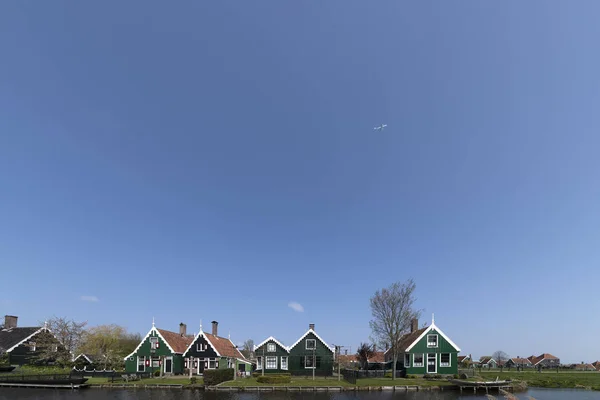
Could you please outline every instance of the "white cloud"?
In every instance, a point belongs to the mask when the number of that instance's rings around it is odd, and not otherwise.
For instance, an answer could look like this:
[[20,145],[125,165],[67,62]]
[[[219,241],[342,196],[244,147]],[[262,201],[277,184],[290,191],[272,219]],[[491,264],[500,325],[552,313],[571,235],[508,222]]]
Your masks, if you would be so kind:
[[84,296],[86,295],[80,297],[81,300],[87,302],[99,302],[99,301],[98,297],[94,296]]
[[300,304],[296,302],[289,302],[288,305],[290,308],[297,312],[304,312],[304,307]]

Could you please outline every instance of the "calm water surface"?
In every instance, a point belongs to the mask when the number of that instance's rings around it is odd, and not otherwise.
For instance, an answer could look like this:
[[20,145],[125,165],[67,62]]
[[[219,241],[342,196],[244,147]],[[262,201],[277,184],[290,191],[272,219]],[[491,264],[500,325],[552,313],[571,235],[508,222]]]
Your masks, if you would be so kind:
[[[142,400],[452,400],[463,399],[474,400],[485,399],[485,396],[463,395],[453,392],[361,392],[315,393],[280,392],[262,393],[220,393],[185,390],[161,390],[153,389],[149,390],[93,389],[85,389],[80,391],[33,389],[12,389],[0,388],[0,400]],[[600,392],[564,389],[531,389],[527,392],[516,394],[519,399],[526,399],[531,396],[538,400],[600,400]],[[500,395],[497,399],[504,399]]]

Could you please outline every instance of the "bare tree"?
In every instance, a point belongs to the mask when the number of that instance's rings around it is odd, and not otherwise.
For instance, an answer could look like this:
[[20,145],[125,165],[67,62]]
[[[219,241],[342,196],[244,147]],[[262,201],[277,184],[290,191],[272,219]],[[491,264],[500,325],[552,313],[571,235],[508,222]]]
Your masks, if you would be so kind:
[[241,352],[247,360],[253,358],[254,352],[254,341],[251,339],[249,339],[244,342]]
[[412,320],[420,317],[421,311],[414,309],[415,298],[414,293],[416,286],[413,280],[409,279],[406,283],[395,282],[387,288],[376,291],[375,295],[370,300],[370,305],[373,319],[370,321],[370,325],[375,343],[381,348],[387,348],[391,352],[393,359],[393,368],[392,379],[396,379],[396,366],[400,349],[399,344],[400,340],[405,333],[409,332]]
[[505,363],[509,358],[508,354],[503,351],[499,350],[495,352],[494,352],[492,356],[492,357],[496,363],[496,365],[500,367],[500,368],[502,372]]
[[368,362],[369,358],[372,358],[375,352],[374,351],[373,346],[366,343],[360,343],[356,354],[356,358],[359,362],[361,366],[361,369],[366,370],[368,369]]
[[44,363],[55,362],[62,365],[66,365],[70,363],[75,351],[78,347],[81,341],[87,322],[78,322],[70,320],[65,317],[53,317],[44,323],[45,330],[38,334],[35,338],[36,355],[34,357],[38,363]]

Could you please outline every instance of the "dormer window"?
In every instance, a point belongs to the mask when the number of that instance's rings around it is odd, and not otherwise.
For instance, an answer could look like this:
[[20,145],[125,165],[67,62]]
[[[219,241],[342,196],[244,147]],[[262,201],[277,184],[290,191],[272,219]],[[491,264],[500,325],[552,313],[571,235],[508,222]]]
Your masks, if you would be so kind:
[[427,347],[430,348],[437,348],[438,346],[438,335],[434,334],[430,335],[427,335]]
[[306,348],[307,350],[311,350],[316,349],[316,339],[306,339]]
[[159,348],[159,342],[158,337],[150,337],[149,339],[151,347],[151,349],[155,349]]
[[275,343],[268,343],[267,346],[267,352],[276,352],[276,347]]

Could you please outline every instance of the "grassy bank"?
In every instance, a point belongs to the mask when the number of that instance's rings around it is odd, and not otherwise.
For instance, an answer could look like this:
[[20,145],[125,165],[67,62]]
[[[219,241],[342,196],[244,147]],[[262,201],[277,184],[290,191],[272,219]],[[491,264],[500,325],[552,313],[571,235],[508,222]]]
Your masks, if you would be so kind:
[[445,380],[408,379],[400,378],[393,380],[390,378],[372,378],[358,379],[356,386],[343,380],[339,380],[335,377],[329,378],[319,378],[315,379],[302,377],[292,377],[291,383],[266,384],[257,382],[255,378],[247,378],[234,381],[225,382],[220,386],[239,387],[264,386],[285,386],[332,387],[336,386],[349,387],[368,387],[397,386],[421,386],[425,387],[436,386],[446,386],[452,384]]
[[[105,378],[97,377],[89,378],[86,383],[90,384],[99,385],[109,385],[113,384],[121,386],[122,385],[159,385],[167,385],[171,384],[176,385],[182,385],[186,386],[190,385],[190,381],[189,377],[174,376],[176,377],[154,378],[142,379],[134,381],[126,382],[121,380],[117,380],[113,383],[109,378]],[[197,380],[196,385],[203,385],[203,381],[201,377],[198,377]]]
[[544,371],[540,373],[536,371],[524,371],[520,372],[514,371],[501,371],[483,371],[479,374],[484,378],[490,380],[494,380],[498,377],[500,379],[509,379],[522,381],[526,382],[528,386],[532,387],[555,388],[583,388],[595,390],[600,390],[600,372],[594,372],[558,371]]

